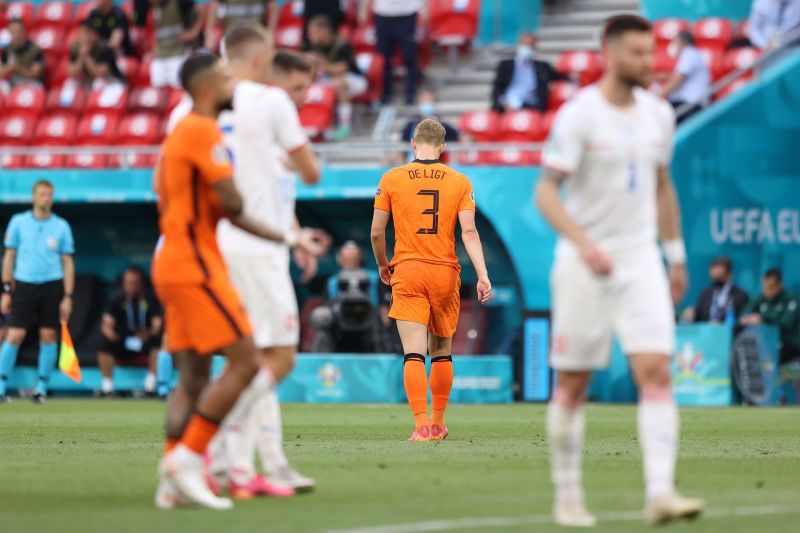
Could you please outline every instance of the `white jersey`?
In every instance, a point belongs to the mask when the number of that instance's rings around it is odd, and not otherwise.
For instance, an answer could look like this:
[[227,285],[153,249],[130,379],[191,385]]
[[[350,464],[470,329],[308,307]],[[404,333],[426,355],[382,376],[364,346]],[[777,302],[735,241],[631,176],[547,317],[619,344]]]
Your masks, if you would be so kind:
[[[234,181],[244,200],[244,210],[245,214],[272,229],[285,234],[292,228],[295,215],[295,176],[285,168],[286,155],[308,144],[308,138],[300,122],[296,107],[284,90],[249,81],[238,82],[235,91],[233,112],[223,112],[219,119],[220,126],[233,155]],[[218,244],[223,254],[254,256],[270,256],[279,254],[288,258],[288,250],[285,245],[258,238],[234,226],[224,218],[218,226]]]
[[[656,202],[657,168],[669,166],[672,154],[675,118],[673,109],[666,101],[642,89],[634,89],[635,104],[625,109],[614,106],[603,97],[597,84],[581,90],[559,110],[543,154],[543,166],[569,174],[564,185],[566,194],[565,207],[571,217],[601,249],[612,255],[655,246],[657,238],[657,209]],[[556,253],[557,257],[574,257],[577,252],[573,244],[560,237]]]
[[[220,114],[218,122],[232,154],[235,185],[244,198],[244,213],[273,230],[284,233],[291,229],[295,214],[295,175],[284,166],[287,154],[308,144],[308,137],[301,125],[296,107],[283,89],[248,81],[241,81],[236,86],[234,96],[234,111]],[[288,262],[288,250],[285,245],[256,237],[234,226],[226,219],[222,219],[217,228],[218,245],[223,255],[274,256],[284,258]],[[182,100],[169,117],[167,132],[193,108],[191,100],[188,96]]]

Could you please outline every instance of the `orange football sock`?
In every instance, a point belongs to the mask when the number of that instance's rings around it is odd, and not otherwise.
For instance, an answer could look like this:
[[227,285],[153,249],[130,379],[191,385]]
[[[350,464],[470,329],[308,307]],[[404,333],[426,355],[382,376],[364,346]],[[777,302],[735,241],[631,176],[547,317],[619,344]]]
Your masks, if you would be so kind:
[[430,386],[432,397],[432,407],[431,424],[436,424],[440,426],[444,426],[444,421],[445,411],[447,407],[453,383],[453,371],[452,356],[447,356],[433,357],[432,360],[430,378]]
[[203,454],[209,443],[213,438],[219,428],[219,423],[211,420],[197,413],[193,413],[187,425],[180,443],[199,454]]
[[167,438],[165,443],[164,452],[165,455],[172,451],[177,445],[179,443],[179,439]]
[[425,359],[423,355],[415,353],[405,354],[404,363],[404,384],[409,404],[415,420],[415,427],[428,426],[427,405],[428,381],[425,366]]

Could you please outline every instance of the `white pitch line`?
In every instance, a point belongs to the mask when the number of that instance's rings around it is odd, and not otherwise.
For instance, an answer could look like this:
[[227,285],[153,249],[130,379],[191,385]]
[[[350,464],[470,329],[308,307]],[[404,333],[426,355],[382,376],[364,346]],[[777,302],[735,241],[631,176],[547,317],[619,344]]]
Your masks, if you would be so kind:
[[[533,516],[467,518],[447,520],[442,520],[348,529],[330,530],[325,533],[420,533],[482,528],[499,528],[532,525],[552,524],[552,519],[550,515],[531,515]],[[758,516],[788,514],[800,514],[800,507],[773,506],[722,508],[705,510],[701,518],[715,518],[737,516]],[[601,513],[595,515],[599,522],[625,522],[642,520],[642,511],[625,511]]]

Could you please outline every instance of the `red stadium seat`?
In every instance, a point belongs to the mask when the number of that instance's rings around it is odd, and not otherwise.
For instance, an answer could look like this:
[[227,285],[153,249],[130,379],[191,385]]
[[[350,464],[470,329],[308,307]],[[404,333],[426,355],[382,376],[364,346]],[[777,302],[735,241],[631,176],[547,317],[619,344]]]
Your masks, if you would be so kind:
[[130,113],[142,111],[155,113],[163,116],[167,108],[169,96],[169,90],[165,88],[160,88],[149,87],[145,88],[139,88],[132,91],[128,100],[128,112]]
[[491,164],[517,166],[536,166],[541,164],[541,151],[535,151],[519,150],[514,148],[507,148],[502,150],[490,153],[492,159]]
[[670,42],[675,39],[679,32],[689,30],[690,26],[689,22],[683,19],[677,18],[665,18],[655,22],[653,26],[655,39],[658,47],[661,48],[665,46]]
[[491,165],[495,164],[496,158],[495,153],[491,151],[474,151],[470,152],[459,152],[456,159],[459,164],[464,165]]
[[132,87],[139,87],[139,77],[140,73],[139,68],[139,61],[135,58],[128,56],[119,56],[116,62],[119,69],[127,81],[128,85]]
[[63,167],[64,157],[63,155],[56,155],[45,152],[40,152],[33,155],[24,156],[24,166],[27,168],[37,168],[46,169],[59,168]]
[[573,83],[565,81],[556,81],[551,83],[549,96],[548,109],[552,110],[556,110],[578,90],[578,86]]
[[116,168],[154,168],[157,162],[158,154],[149,154],[134,152],[123,155],[117,154],[115,155],[111,155],[108,160],[108,166]]
[[48,113],[70,114],[77,115],[81,114],[86,104],[86,92],[76,84],[67,84],[59,88],[52,89],[48,92],[46,97],[45,108]]
[[114,85],[94,90],[89,93],[87,104],[87,113],[96,114],[105,114],[112,117],[118,117],[122,115],[126,108],[128,97],[128,91],[124,86]]
[[350,43],[355,53],[368,52],[376,52],[377,42],[374,25],[365,25],[357,28],[354,32]]
[[732,40],[733,30],[732,24],[728,19],[717,17],[709,17],[697,20],[694,24],[692,32],[696,42],[699,47],[714,48],[721,51],[726,49]]
[[459,130],[464,133],[469,135],[479,141],[491,141],[496,140],[498,134],[499,120],[499,114],[493,111],[479,111],[475,112],[468,112],[461,115],[459,119]]
[[670,74],[674,71],[677,61],[677,57],[672,56],[663,49],[656,50],[654,65],[653,67],[656,74]]
[[25,115],[31,118],[38,118],[44,109],[45,99],[45,93],[43,88],[29,85],[19,85],[11,90],[6,99],[4,110],[4,114],[8,113],[12,113],[16,115]]
[[23,21],[27,29],[28,28],[32,28],[34,19],[34,8],[31,3],[15,2],[6,2],[5,15],[6,22],[7,21],[18,19]]
[[31,37],[38,47],[42,49],[49,64],[56,64],[58,59],[65,53],[66,33],[66,29],[58,27],[44,27],[34,30]]
[[299,50],[302,45],[302,37],[303,31],[302,26],[289,26],[287,27],[281,27],[276,30],[275,35],[275,44],[277,48],[282,48],[286,49]]
[[30,143],[34,130],[35,119],[27,115],[8,115],[0,119],[0,145],[15,146],[26,146]]
[[146,113],[142,112],[125,116],[121,122],[115,138],[115,144],[124,145],[153,145],[158,143],[161,139],[163,132],[162,120],[159,115],[152,113]]
[[383,87],[383,80],[384,60],[382,55],[375,53],[367,52],[363,52],[356,55],[356,62],[359,68],[367,79],[369,84],[369,88],[367,92],[355,98],[356,101],[368,103],[378,101],[382,95]]
[[705,47],[701,47],[697,49],[703,57],[710,70],[712,81],[717,81],[723,76],[723,51],[715,47],[709,48]]
[[303,27],[303,20],[304,4],[303,0],[291,0],[284,3],[279,12],[278,25],[281,29],[290,26],[296,26]]
[[736,92],[746,85],[751,81],[752,77],[751,75],[747,75],[739,78],[734,81],[729,85],[719,92],[714,96],[714,101],[717,101],[723,99],[732,94]]
[[61,28],[65,30],[71,25],[72,19],[72,3],[68,2],[61,2],[56,1],[52,2],[47,2],[40,4],[36,15],[35,26],[38,28],[50,27]]
[[520,110],[518,111],[508,111],[502,114],[499,123],[499,140],[511,142],[529,142],[543,139],[541,128],[541,113],[531,110]]
[[66,156],[64,162],[64,166],[68,168],[79,168],[94,169],[105,168],[109,166],[108,155],[88,152],[79,152],[79,153]]
[[46,69],[45,74],[48,87],[54,88],[61,87],[68,78],[69,76],[69,61],[67,57],[63,57],[55,66],[56,67]]
[[[140,28],[133,25],[129,27],[129,35],[132,45],[137,53],[137,57],[140,57],[151,52],[153,49],[155,41],[154,31],[151,27],[145,28]],[[153,10],[149,11],[152,15]]]
[[83,116],[78,126],[76,143],[82,145],[111,145],[116,133],[118,120],[116,117],[101,114],[88,114]]
[[40,145],[52,145],[65,146],[73,144],[75,137],[77,126],[77,120],[72,116],[56,115],[42,118],[37,125],[34,140],[35,144]]
[[733,71],[741,69],[750,69],[762,54],[759,49],[752,47],[741,47],[726,52],[723,58],[723,75],[727,74]]
[[24,156],[16,154],[17,155],[5,154],[0,154],[0,168],[5,169],[17,169],[24,168]]
[[344,0],[345,25],[353,27],[357,27],[358,25],[359,0]]
[[180,102],[184,96],[184,91],[180,89],[174,88],[170,88],[167,109],[167,114],[171,113],[171,112]]
[[442,45],[459,45],[467,43],[473,40],[477,34],[481,0],[430,0],[430,21],[429,26],[432,40]]
[[560,54],[557,64],[557,70],[565,74],[570,75],[579,80],[581,87],[597,81],[602,76],[604,69],[604,63],[599,53],[592,51],[571,51]]
[[335,102],[336,98],[334,89],[330,85],[315,84],[309,88],[304,105],[300,110],[300,120],[306,131],[312,137],[318,137],[333,126]]
[[138,73],[136,77],[136,87],[145,87],[150,86],[150,68],[151,58],[148,54],[148,56],[144,56],[139,64]]

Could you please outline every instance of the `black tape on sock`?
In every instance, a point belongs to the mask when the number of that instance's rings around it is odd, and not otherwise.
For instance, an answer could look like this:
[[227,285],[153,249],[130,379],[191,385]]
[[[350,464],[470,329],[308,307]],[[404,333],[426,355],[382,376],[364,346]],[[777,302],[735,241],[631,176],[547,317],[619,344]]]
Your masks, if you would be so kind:
[[452,355],[446,355],[448,356],[443,356],[433,357],[431,361],[432,363],[443,362],[452,362]]
[[409,362],[410,361],[418,361],[423,363],[423,365],[425,361],[425,357],[421,354],[417,353],[408,353],[410,354],[405,354],[404,359],[404,364]]

